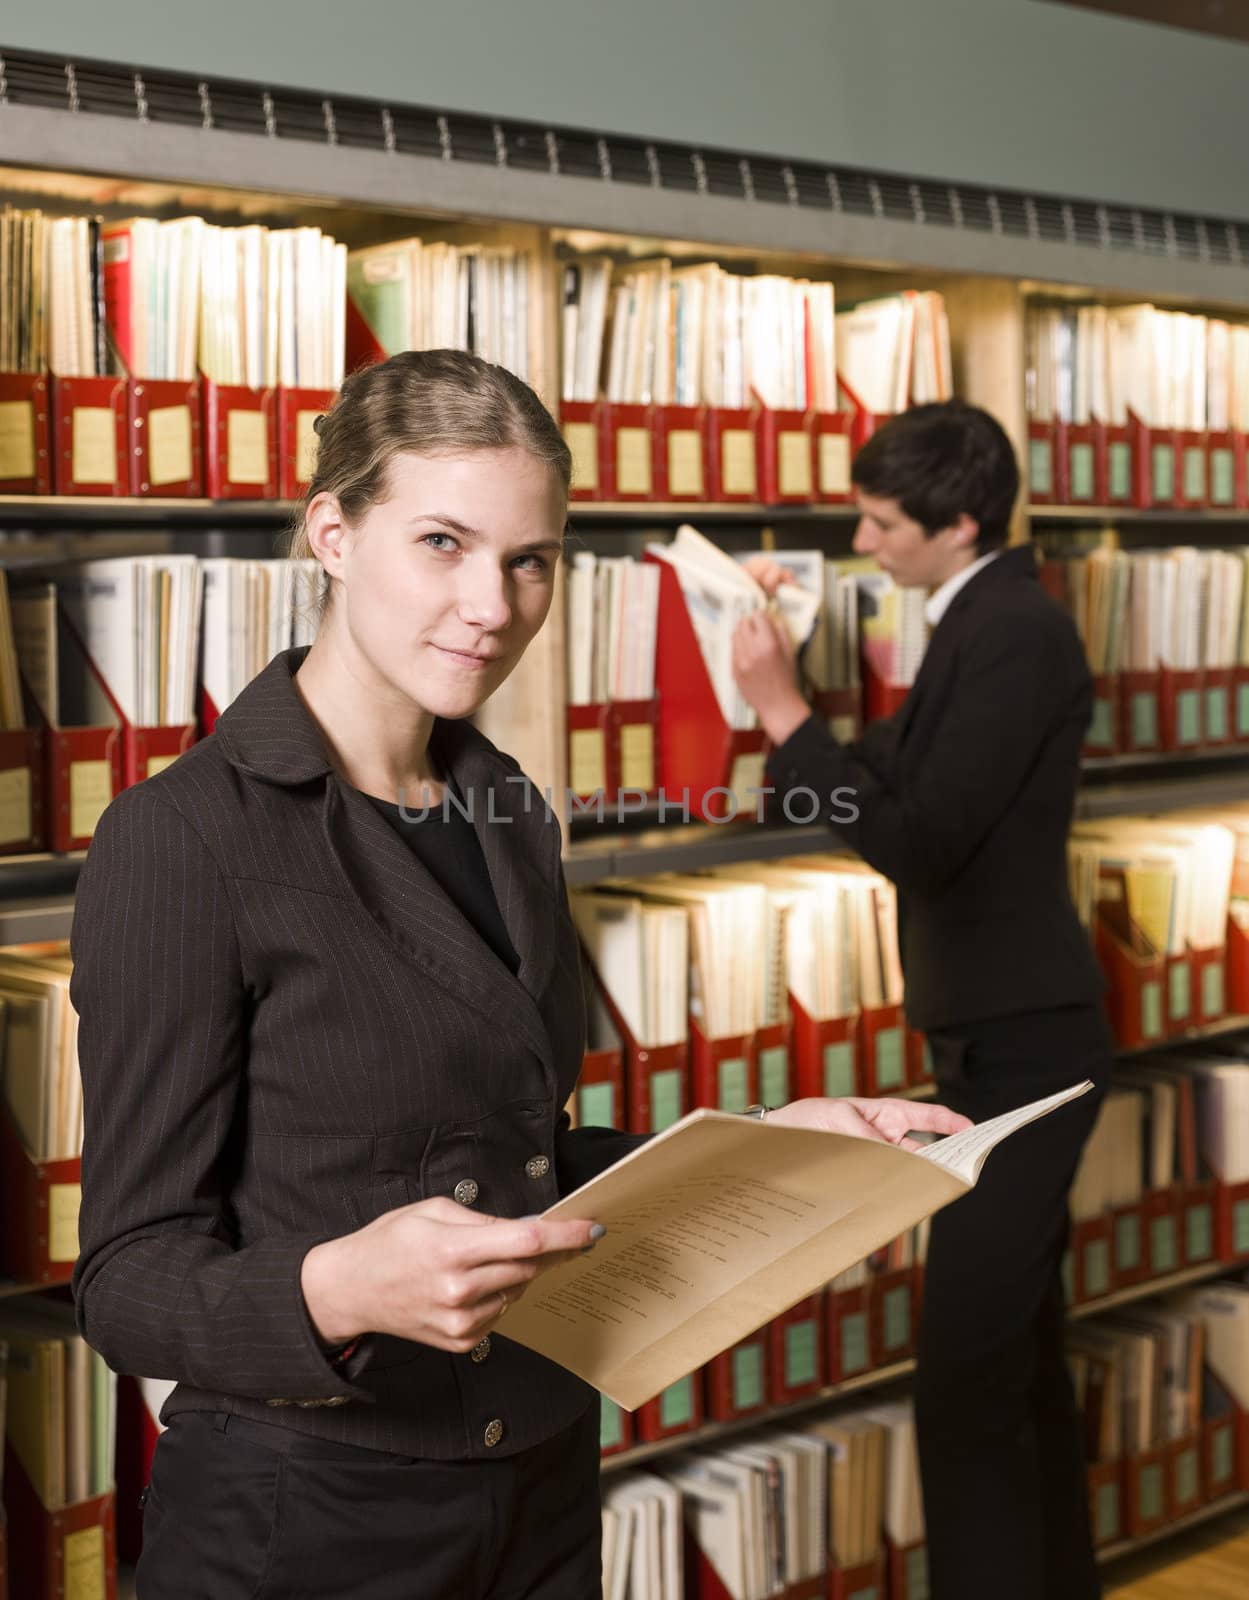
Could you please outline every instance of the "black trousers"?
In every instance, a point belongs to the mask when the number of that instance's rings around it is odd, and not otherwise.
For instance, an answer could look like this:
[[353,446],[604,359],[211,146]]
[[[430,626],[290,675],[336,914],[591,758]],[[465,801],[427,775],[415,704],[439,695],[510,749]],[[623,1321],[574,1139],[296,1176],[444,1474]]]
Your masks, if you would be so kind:
[[1063,1350],[1065,1309],[1061,1264],[1068,1236],[1068,1190],[1110,1078],[1114,1045],[1100,1007],[1076,1007],[988,1021],[929,1035],[940,1101],[979,1122],[1088,1077],[1097,1090],[1018,1132],[988,1158],[976,1189],[933,1217],[925,1274],[915,1387],[915,1409],[933,1600],[1094,1600],[1101,1592],[1092,1550],[1079,1426]]
[[601,1600],[598,1407],[592,1405],[583,1419],[542,1445],[500,1460],[461,1462],[424,1461],[304,1437],[280,1426],[197,1412],[178,1413],[158,1441],[144,1517],[143,1550],[137,1573],[137,1600],[574,1600]]

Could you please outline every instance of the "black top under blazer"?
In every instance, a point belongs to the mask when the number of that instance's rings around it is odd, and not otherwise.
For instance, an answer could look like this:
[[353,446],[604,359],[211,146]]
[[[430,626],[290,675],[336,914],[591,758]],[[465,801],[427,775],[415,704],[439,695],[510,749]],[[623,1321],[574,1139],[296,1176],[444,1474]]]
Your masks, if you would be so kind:
[[[934,629],[914,684],[896,716],[871,724],[859,742],[841,746],[813,716],[771,756],[768,781],[780,791],[805,786],[815,790],[839,840],[897,885],[899,936],[908,1020],[929,1032],[992,1018],[1095,1002],[1102,993],[1102,978],[1068,890],[1067,846],[1083,742],[1092,706],[1092,685],[1083,649],[1071,620],[1039,583],[1032,548],[1005,549],[963,585]],[[809,799],[791,801],[794,816],[810,815]],[[829,798],[839,787],[856,791],[851,797]]]
[[300,1263],[313,1245],[351,1232],[390,1209],[442,1194],[504,1218],[537,1213],[636,1146],[638,1138],[600,1129],[570,1130],[564,1108],[581,1066],[584,1026],[578,950],[561,871],[559,828],[514,762],[467,722],[437,721],[431,747],[473,813],[498,905],[521,966],[513,976],[369,801],[339,777],[292,679],[306,650],[280,654],[222,715],[215,732],[162,773],[121,794],[102,816],[80,878],[72,934],[72,999],[79,1013],[85,1115],[80,1251],[73,1281],[82,1333],[116,1371],[178,1381],[162,1415],[195,1408],[231,1412],[335,1440],[436,1460],[504,1456],[548,1438],[584,1413],[595,1392],[566,1371],[496,1333],[471,1355],[370,1334],[339,1371],[318,1342],[300,1291]]

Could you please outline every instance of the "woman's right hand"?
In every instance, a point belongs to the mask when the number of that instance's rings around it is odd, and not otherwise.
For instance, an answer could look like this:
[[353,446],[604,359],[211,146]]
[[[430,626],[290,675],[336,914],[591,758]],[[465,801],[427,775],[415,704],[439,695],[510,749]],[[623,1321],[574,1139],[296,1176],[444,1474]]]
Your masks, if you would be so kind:
[[507,1220],[470,1210],[443,1196],[391,1210],[355,1233],[314,1246],[303,1259],[300,1283],[311,1318],[320,1336],[331,1344],[344,1344],[367,1332],[386,1333],[459,1354],[471,1350],[540,1272],[591,1246],[603,1231],[590,1221],[530,1218]]

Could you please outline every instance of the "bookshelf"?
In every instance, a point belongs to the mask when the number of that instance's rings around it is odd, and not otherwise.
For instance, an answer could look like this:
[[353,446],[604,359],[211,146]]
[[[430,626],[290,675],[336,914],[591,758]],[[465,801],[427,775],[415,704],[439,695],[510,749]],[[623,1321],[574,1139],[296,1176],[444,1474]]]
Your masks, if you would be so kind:
[[[839,296],[871,295],[902,287],[939,288],[948,301],[958,390],[999,414],[1026,460],[1024,321],[1029,296],[1061,291],[1156,298],[1165,303],[1249,315],[1249,284],[1239,250],[1190,254],[1123,248],[1105,207],[1090,227],[1051,223],[1025,197],[991,196],[941,185],[911,184],[901,196],[873,179],[746,157],[718,187],[699,183],[693,155],[564,131],[551,134],[559,157],[523,160],[524,130],[400,108],[342,107],[305,96],[326,125],[355,131],[339,142],[307,131],[293,138],[243,117],[231,128],[21,101],[0,106],[7,168],[0,169],[0,193],[20,204],[165,215],[198,209],[222,219],[320,223],[354,246],[410,234],[522,242],[543,270],[546,293],[533,299],[529,341],[537,387],[553,405],[558,315],[557,257],[563,252],[660,253],[832,279]],[[115,539],[177,538],[180,548],[232,552],[274,539],[292,514],[291,501],[0,495],[0,531],[75,536],[77,551]],[[835,842],[824,827],[646,827],[633,831],[597,830],[566,845],[568,883],[585,886],[605,878],[831,850]],[[1243,797],[1249,752],[1089,761],[1076,811],[1081,818],[1170,809]],[[487,731],[518,758],[539,784],[564,789],[563,616],[558,601],[543,635],[483,720]],[[590,541],[689,521],[726,531],[773,525],[844,549],[856,514],[853,506],[609,501],[573,504],[572,531]],[[68,933],[79,854],[0,860],[0,943],[59,938]],[[1013,536],[1044,530],[1056,538],[1105,523],[1132,537],[1182,530],[1185,540],[1226,540],[1249,528],[1249,509],[1193,511],[1037,504],[1020,506]],[[778,1420],[821,1403],[905,1378],[913,1363],[900,1361],[774,1413]],[[608,1472],[728,1435],[734,1424],[716,1424],[669,1442],[637,1447],[607,1461]],[[1227,1270],[1222,1264],[1194,1269],[1075,1309],[1081,1316]],[[1124,1541],[1100,1552],[1105,1560],[1249,1499],[1238,1494],[1142,1541]],[[26,543],[0,541],[0,560],[26,558]],[[1187,1037],[1213,1037],[1249,1020],[1229,1019]],[[26,1286],[0,1283],[0,1297]]]

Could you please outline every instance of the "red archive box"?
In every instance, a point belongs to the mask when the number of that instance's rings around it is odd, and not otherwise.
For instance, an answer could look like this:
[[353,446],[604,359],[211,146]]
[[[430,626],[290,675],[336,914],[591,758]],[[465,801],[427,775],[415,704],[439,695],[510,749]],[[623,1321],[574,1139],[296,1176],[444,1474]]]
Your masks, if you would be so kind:
[[81,1159],[76,1157],[53,1161],[37,1161],[30,1155],[7,1111],[0,1111],[0,1194],[4,1202],[0,1212],[0,1271],[18,1282],[39,1285],[68,1282],[78,1253],[78,1215],[81,1197]]
[[851,432],[854,415],[849,411],[817,412],[812,413],[811,424],[815,479],[814,483],[815,499],[822,503],[848,503],[853,495],[851,472]]
[[701,501],[708,498],[709,469],[708,454],[708,414],[705,407],[666,405],[653,408],[652,420],[654,497],[661,501]]
[[123,785],[128,787],[155,775],[174,762],[191,747],[196,738],[196,724],[142,727],[123,724]]
[[1209,435],[1203,430],[1176,430],[1174,437],[1175,465],[1175,503],[1179,509],[1196,510],[1205,508],[1209,502]]
[[1188,1032],[1194,1024],[1195,1016],[1193,989],[1193,965],[1191,953],[1187,950],[1177,955],[1168,955],[1165,960],[1166,982],[1166,1011],[1165,1028],[1168,1037],[1179,1037]]
[[712,1038],[705,1035],[696,1019],[691,1018],[689,1032],[690,1069],[692,1108],[702,1107],[740,1113],[750,1105],[760,1103],[753,1034]]
[[913,1029],[908,1026],[906,1040],[907,1064],[907,1086],[913,1088],[934,1083],[934,1076],[931,1049],[925,1036],[921,1031]]
[[127,442],[128,412],[128,387],[125,379],[117,377],[52,378],[54,457],[53,483],[58,495],[124,496],[130,493]]
[[45,731],[39,727],[0,731],[0,856],[39,851],[45,849]]
[[1182,1264],[1180,1233],[1181,1218],[1178,1189],[1147,1190],[1140,1201],[1147,1280],[1161,1278],[1179,1270]]
[[1249,666],[1239,666],[1232,669],[1232,691],[1231,708],[1233,737],[1236,743],[1249,743]]
[[1173,429],[1152,429],[1129,413],[1128,429],[1132,444],[1133,501],[1139,508],[1172,507],[1178,504],[1178,469],[1177,434]]
[[1114,1460],[1087,1464],[1090,1527],[1095,1549],[1117,1541],[1123,1536],[1122,1475],[1122,1461]]
[[1083,753],[1090,756],[1114,755],[1119,748],[1120,716],[1120,682],[1118,673],[1093,674],[1092,681],[1094,697],[1089,725],[1084,736]]
[[595,1126],[623,1129],[626,1122],[623,1053],[619,1048],[585,1051],[576,1090],[577,1126]]
[[1111,506],[1129,506],[1134,504],[1135,488],[1137,476],[1136,461],[1136,443],[1132,427],[1128,424],[1107,424],[1105,429],[1106,449],[1106,505]]
[[604,1457],[616,1454],[628,1448],[634,1441],[634,1420],[632,1415],[625,1411],[605,1395],[600,1395],[600,1456]]
[[1189,954],[1193,977],[1194,1019],[1200,1026],[1221,1020],[1227,1013],[1226,983],[1227,955],[1226,945],[1203,950],[1191,949]]
[[825,1298],[825,1313],[826,1371],[829,1384],[839,1384],[872,1370],[877,1364],[872,1347],[870,1287],[866,1283],[856,1287],[838,1290],[828,1289]]
[[1227,954],[1226,969],[1227,989],[1226,1004],[1231,1015],[1249,1015],[1249,925],[1241,925],[1233,911],[1228,917],[1227,928]]
[[75,1596],[95,1600],[116,1600],[115,1504],[113,1491],[54,1509],[45,1507],[26,1475],[16,1451],[5,1442],[4,1496],[8,1525],[9,1564],[13,1579],[13,1600],[75,1600]]
[[766,1326],[712,1359],[706,1366],[706,1400],[708,1417],[718,1421],[727,1422],[766,1412],[772,1401],[769,1387],[768,1330]]
[[877,1365],[888,1366],[913,1356],[918,1323],[918,1296],[916,1292],[916,1273],[913,1265],[871,1274],[869,1285],[869,1315],[872,1352]]
[[869,1096],[887,1096],[905,1088],[907,1081],[906,1036],[902,1009],[899,1004],[861,1010],[859,1017],[859,1050],[858,1093]]
[[656,797],[661,781],[657,760],[660,707],[657,698],[643,701],[610,701],[607,708],[607,767],[612,795],[625,790],[651,798]]
[[815,497],[816,486],[814,448],[810,413],[798,410],[775,410],[765,407],[759,411],[756,436],[758,444],[758,477],[761,499],[767,504],[810,504]]
[[1216,1255],[1220,1261],[1237,1261],[1249,1255],[1249,1182],[1226,1184],[1219,1182],[1216,1189],[1215,1214],[1215,1243]]
[[602,452],[603,448],[603,403],[599,401],[585,402],[565,400],[560,405],[560,423],[562,434],[572,456],[572,478],[570,497],[572,502],[605,499],[602,488],[603,478]]
[[649,1047],[636,1041],[599,976],[594,976],[604,1006],[621,1041],[624,1070],[624,1128],[631,1133],[658,1133],[678,1120],[689,1108],[688,1042],[684,1041],[663,1046]]
[[860,1076],[857,1059],[858,1029],[856,1014],[840,1018],[815,1019],[809,1016],[802,1004],[791,994],[789,1000],[791,1017],[795,1096],[799,1098],[828,1096],[835,1098],[859,1093]]
[[891,682],[883,676],[873,662],[870,654],[865,652],[862,657],[863,689],[863,718],[864,724],[894,716],[899,712],[910,691],[910,686]]
[[72,728],[46,727],[43,734],[45,756],[44,789],[45,836],[50,848],[58,853],[87,848],[101,813],[122,788],[122,730],[121,726]]
[[129,492],[135,496],[197,497],[203,494],[203,444],[200,390],[196,382],[130,379],[127,412],[129,440]]
[[708,498],[718,502],[757,502],[760,498],[757,433],[758,414],[751,408],[711,408],[708,413]]
[[884,1559],[882,1555],[872,1562],[852,1568],[842,1568],[830,1567],[827,1580],[827,1600],[885,1600],[885,1574]]
[[1061,424],[1060,437],[1064,463],[1063,478],[1063,503],[1097,505],[1106,504],[1107,459],[1106,454],[1106,429],[1101,422],[1091,421],[1084,424]]
[[278,450],[275,391],[270,389],[259,390],[240,385],[220,385],[205,376],[202,381],[204,424],[205,488],[210,499],[274,499],[278,497]]
[[1072,1304],[1081,1304],[1104,1297],[1110,1293],[1113,1285],[1113,1224],[1109,1214],[1083,1220],[1072,1223],[1070,1246],[1073,1268]]
[[601,408],[599,468],[602,498],[615,501],[648,501],[654,499],[652,406],[604,402]]
[[1116,1290],[1132,1286],[1146,1281],[1149,1275],[1145,1221],[1142,1202],[1138,1202],[1114,1209],[1111,1214],[1113,1233],[1113,1281]]
[[1208,435],[1208,504],[1216,509],[1243,508],[1249,501],[1246,478],[1246,435],[1238,430],[1211,431]]
[[50,494],[52,490],[52,457],[50,427],[49,379],[44,373],[0,373],[0,494]]
[[1183,672],[1164,666],[1158,673],[1158,720],[1164,750],[1195,750],[1203,744],[1206,732],[1201,695],[1204,680],[1201,672]]
[[816,1394],[824,1387],[826,1366],[824,1308],[822,1295],[816,1294],[800,1301],[772,1320],[767,1329],[768,1340],[770,1391],[773,1405],[785,1405]]
[[860,686],[837,689],[814,689],[811,696],[812,709],[824,720],[834,738],[843,743],[850,743],[862,732],[863,720],[862,690]]
[[316,421],[332,407],[337,393],[333,389],[279,388],[277,392],[278,470],[279,495],[285,499],[296,499],[304,494],[314,473],[319,442],[315,427]]
[[1139,1538],[1156,1531],[1170,1520],[1166,1450],[1162,1446],[1155,1449],[1124,1457],[1123,1465],[1123,1508],[1125,1533],[1132,1538]]
[[1222,668],[1207,667],[1203,673],[1203,692],[1204,710],[1203,743],[1206,748],[1216,748],[1233,744],[1235,737],[1235,728],[1233,706],[1234,684],[1234,670],[1231,666]]
[[759,1103],[773,1108],[785,1105],[793,1098],[791,1060],[791,1029],[788,1023],[776,1023],[756,1030],[754,1037]]
[[[684,1570],[684,1594],[688,1600],[735,1600],[739,1591],[728,1588],[707,1551],[699,1542],[695,1522],[687,1519],[684,1523],[683,1546]],[[822,1574],[813,1578],[797,1580],[784,1588],[769,1591],[779,1600],[823,1600],[827,1578]],[[648,1596],[656,1591],[650,1590]]]
[[690,1431],[700,1426],[703,1420],[702,1374],[701,1370],[677,1380],[659,1395],[639,1408],[633,1416],[637,1441],[648,1443]]
[[[117,1550],[120,1561],[134,1565],[141,1554],[143,1523],[141,1495],[149,1483],[156,1444],[161,1430],[158,1418],[162,1393],[173,1385],[123,1375],[118,1378],[116,1405],[116,1521]],[[144,1388],[154,1391],[149,1397]]]
[[1212,1502],[1232,1492],[1249,1488],[1249,1414],[1234,1409],[1226,1415],[1205,1420],[1202,1425],[1202,1494],[1205,1501]]
[[1160,672],[1155,669],[1146,671],[1126,671],[1120,674],[1119,712],[1120,716],[1119,744],[1121,752],[1133,754],[1158,752],[1161,748]]
[[1182,1184],[1179,1188],[1177,1201],[1179,1237],[1182,1265],[1188,1267],[1203,1265],[1215,1259],[1215,1223],[1216,1185],[1213,1179]]
[[921,1541],[905,1546],[897,1546],[886,1537],[889,1600],[927,1600],[929,1589],[926,1542]]
[[583,802],[600,793],[606,800],[611,794],[608,771],[608,707],[606,703],[595,702],[583,705],[567,705],[566,710],[568,773],[568,788],[578,801]]
[[1095,933],[1096,952],[1107,982],[1106,1003],[1116,1041],[1122,1049],[1137,1049],[1162,1041],[1165,1031],[1164,989],[1166,982],[1166,968],[1163,958],[1137,956],[1127,949],[1099,916]]
[[1058,424],[1053,421],[1030,418],[1028,422],[1028,497],[1033,503],[1055,505],[1065,503],[1065,460],[1062,453]]
[[1202,1502],[1202,1434],[1198,1431],[1171,1442],[1164,1446],[1167,1472],[1167,1493],[1169,1520],[1177,1520],[1195,1511]]
[[665,792],[676,804],[687,796],[692,816],[712,822],[756,814],[760,797],[746,792],[763,786],[767,744],[762,729],[734,730],[725,721],[692,625],[678,578],[672,567],[649,554],[643,558],[660,566],[656,663],[656,685],[659,704],[659,754]]

